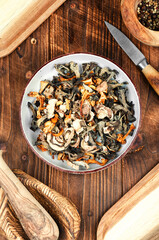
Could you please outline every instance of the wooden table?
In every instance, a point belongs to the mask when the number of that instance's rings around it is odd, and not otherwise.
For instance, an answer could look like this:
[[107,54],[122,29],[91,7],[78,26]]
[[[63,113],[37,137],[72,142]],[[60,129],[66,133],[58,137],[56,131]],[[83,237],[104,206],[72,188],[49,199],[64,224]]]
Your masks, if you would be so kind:
[[[1,115],[0,120],[0,140],[7,142],[7,154],[3,155],[11,169],[16,168],[21,169],[54,189],[74,202],[77,207],[82,219],[79,240],[92,240],[96,239],[97,226],[104,213],[116,202],[158,163],[159,155],[159,136],[158,132],[159,120],[158,108],[159,100],[157,95],[150,86],[145,78],[117,44],[105,27],[104,20],[113,24],[124,32],[143,53],[152,66],[159,70],[159,48],[155,47],[150,47],[141,43],[133,37],[125,27],[121,17],[120,8],[120,1],[104,0],[68,0],[19,46],[13,53],[6,57],[0,59],[0,111]],[[27,144],[22,134],[20,127],[19,114],[20,104],[23,92],[28,81],[32,75],[41,65],[57,56],[75,52],[88,52],[101,55],[112,60],[120,66],[127,72],[138,91],[141,103],[142,117],[141,126],[138,139],[135,149],[142,145],[144,147],[139,151],[134,151],[126,155],[126,157],[107,169],[96,173],[84,175],[75,175],[61,172],[48,165],[35,156]]]

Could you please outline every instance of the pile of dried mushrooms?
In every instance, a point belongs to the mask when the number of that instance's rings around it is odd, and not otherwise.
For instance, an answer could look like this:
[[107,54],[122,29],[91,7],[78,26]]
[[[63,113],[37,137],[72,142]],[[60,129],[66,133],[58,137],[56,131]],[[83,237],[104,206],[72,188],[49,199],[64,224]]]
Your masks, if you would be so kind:
[[58,155],[58,160],[67,161],[68,164],[75,169],[84,168],[89,168],[89,164],[93,163],[101,165],[105,165],[108,160],[115,158],[122,145],[126,142],[126,137],[133,134],[135,127],[133,123],[136,120],[134,116],[134,107],[132,102],[128,102],[127,97],[127,82],[120,83],[115,79],[119,72],[106,68],[102,68],[96,63],[92,62],[82,64],[80,72],[78,63],[72,62],[65,64],[54,65],[59,75],[53,77],[53,81],[47,80],[41,81],[40,92],[31,92],[27,95],[35,98],[34,103],[28,102],[28,105],[32,112],[31,130],[35,131],[39,129],[41,130],[36,142],[36,146],[43,151],[48,151],[52,155],[54,160],[54,155]]

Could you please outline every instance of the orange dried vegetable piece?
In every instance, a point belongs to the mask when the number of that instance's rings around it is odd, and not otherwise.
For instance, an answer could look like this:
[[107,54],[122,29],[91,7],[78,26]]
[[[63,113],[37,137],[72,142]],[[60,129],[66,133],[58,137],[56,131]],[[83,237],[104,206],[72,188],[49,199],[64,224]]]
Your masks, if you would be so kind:
[[51,122],[54,123],[56,123],[58,120],[58,114],[55,114],[54,118],[51,118]]
[[130,133],[134,128],[135,130],[135,127],[133,123],[132,123],[127,133],[123,136],[122,134],[118,134],[118,136],[117,141],[121,143],[121,144],[125,144],[126,142],[125,138],[126,140],[126,138]]
[[75,79],[76,78],[75,74],[74,76],[68,79],[69,80]]
[[90,126],[96,125],[95,124],[94,120],[91,121],[87,124]]
[[53,96],[51,94],[46,97],[49,99],[51,99]]
[[86,84],[93,84],[92,78],[88,79],[81,81]]
[[125,142],[127,141],[123,139],[124,135],[120,133],[116,136],[118,136],[117,141],[123,144],[127,143]]
[[58,79],[60,81],[66,81],[69,80],[65,78],[60,75]]
[[102,162],[98,162],[98,161],[94,159],[90,159],[88,160],[84,160],[84,162],[86,162],[88,164],[94,164],[92,163],[97,164],[103,166],[107,163],[108,160],[106,159],[101,159]]
[[65,113],[65,118],[64,122],[67,123],[67,122],[71,117],[71,112],[70,110],[69,115],[66,115]]
[[81,84],[78,88],[80,91],[81,89],[81,94],[83,89],[84,92],[85,90],[85,89]]
[[109,149],[111,148],[107,145],[108,150],[113,151],[111,152],[115,152],[115,150]]
[[37,117],[38,119],[42,117],[40,111],[45,109],[45,107],[43,107],[45,99],[45,98],[42,94],[41,96],[38,92],[30,91],[32,92],[28,93],[28,96],[31,97],[36,97],[37,99],[38,101],[39,99],[40,105],[37,112]]
[[35,98],[39,97],[39,93],[38,92],[34,92],[32,91],[28,93],[28,96],[31,97],[37,97]]
[[81,161],[81,159],[85,158],[85,154],[84,156],[80,157],[77,159],[75,160],[77,161]]
[[59,153],[58,156],[58,160],[62,160],[62,159],[65,154],[63,153]]
[[64,131],[64,129],[61,129],[59,133],[53,133],[51,132],[52,135],[56,137],[58,137],[62,135]]
[[96,81],[96,85],[98,85],[103,81],[99,78],[97,78]]
[[58,80],[61,81],[69,81],[75,78],[77,77],[75,76],[69,78],[65,78],[61,76],[60,75]]
[[64,153],[63,152],[62,160],[68,160],[68,156]]
[[108,159],[101,159],[102,163],[102,165],[105,165],[108,161]]
[[101,96],[98,102],[99,103],[103,103],[104,105],[106,98],[107,100],[107,95],[106,97],[105,93],[101,92],[101,94],[100,92]]
[[91,106],[94,107],[96,103],[93,99],[92,101],[90,101]]
[[47,150],[41,143],[41,145],[37,145],[37,146],[40,150],[44,152],[44,151],[48,151]]
[[102,146],[102,143],[101,142],[95,141],[95,142],[97,145]]

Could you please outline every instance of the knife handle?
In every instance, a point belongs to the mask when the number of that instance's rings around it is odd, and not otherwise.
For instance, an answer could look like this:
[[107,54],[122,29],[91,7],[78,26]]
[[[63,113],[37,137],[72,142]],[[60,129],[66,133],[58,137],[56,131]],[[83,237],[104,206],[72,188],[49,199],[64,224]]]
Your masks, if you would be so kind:
[[152,87],[159,96],[159,72],[155,69],[149,64],[147,66],[142,69],[142,72],[145,76]]

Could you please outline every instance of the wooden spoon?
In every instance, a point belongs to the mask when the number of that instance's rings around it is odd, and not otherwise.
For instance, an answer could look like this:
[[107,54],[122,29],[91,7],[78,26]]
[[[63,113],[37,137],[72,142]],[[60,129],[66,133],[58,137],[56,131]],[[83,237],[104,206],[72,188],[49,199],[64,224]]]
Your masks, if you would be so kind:
[[59,230],[57,226],[57,225],[53,219],[48,213],[31,194],[14,174],[10,169],[5,162],[2,157],[2,153],[4,152],[6,148],[4,144],[0,144],[0,184],[4,190],[7,194],[9,200],[24,230],[28,236],[31,240],[41,240],[45,239],[50,240],[54,240],[58,239],[59,235]]

